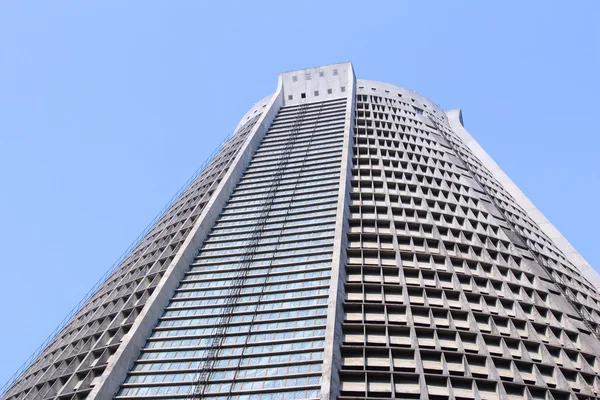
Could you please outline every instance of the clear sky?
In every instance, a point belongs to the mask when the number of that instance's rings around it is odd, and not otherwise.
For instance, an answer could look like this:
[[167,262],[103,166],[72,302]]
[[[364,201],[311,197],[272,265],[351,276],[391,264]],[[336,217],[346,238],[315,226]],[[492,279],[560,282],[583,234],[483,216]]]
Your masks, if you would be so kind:
[[599,267],[600,130],[598,121],[600,54],[600,2],[596,1],[371,1],[367,2],[331,1],[163,1],[32,2],[7,0],[0,2],[0,238],[1,269],[0,286],[0,385],[4,383],[135,238],[255,102],[275,90],[278,72],[352,60],[357,77],[391,82],[416,91],[446,108],[462,108],[467,129],[516,183],[593,266]]

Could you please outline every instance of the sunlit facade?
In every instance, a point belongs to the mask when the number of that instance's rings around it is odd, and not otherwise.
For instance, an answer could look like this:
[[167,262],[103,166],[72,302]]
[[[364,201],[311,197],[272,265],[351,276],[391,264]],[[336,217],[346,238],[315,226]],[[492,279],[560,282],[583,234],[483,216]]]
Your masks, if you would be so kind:
[[589,399],[600,397],[600,277],[518,189],[465,130],[460,110],[444,112],[434,103],[412,91],[382,82],[356,79],[350,62],[280,74],[276,92],[253,106],[210,163],[48,346],[7,387],[2,399],[184,399],[245,400],[396,398],[433,399]]

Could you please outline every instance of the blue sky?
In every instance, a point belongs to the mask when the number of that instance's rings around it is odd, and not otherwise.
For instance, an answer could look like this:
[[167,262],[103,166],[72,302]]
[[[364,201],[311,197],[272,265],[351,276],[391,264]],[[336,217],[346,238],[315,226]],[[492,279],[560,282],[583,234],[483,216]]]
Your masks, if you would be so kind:
[[597,121],[600,89],[600,3],[596,1],[408,2],[402,1],[340,2],[254,2],[150,1],[46,2],[6,1],[0,2],[0,175],[1,250],[0,307],[5,329],[0,329],[0,385],[17,369],[181,186],[256,101],[275,90],[278,72],[343,61],[353,61],[357,77],[386,81],[410,88],[447,108],[462,108],[467,129],[516,183],[594,267],[600,266],[597,204],[600,193],[600,132]]

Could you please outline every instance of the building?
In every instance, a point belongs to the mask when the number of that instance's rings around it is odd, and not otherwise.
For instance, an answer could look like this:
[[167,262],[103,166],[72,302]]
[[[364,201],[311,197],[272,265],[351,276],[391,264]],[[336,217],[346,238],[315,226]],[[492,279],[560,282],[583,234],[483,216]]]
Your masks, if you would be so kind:
[[245,400],[395,398],[436,399],[584,399],[600,397],[600,277],[522,193],[465,130],[460,109],[445,112],[429,100],[409,90],[382,82],[356,79],[350,62],[280,74],[276,92],[257,103],[243,118],[235,132],[206,167],[68,323],[6,389],[2,399],[181,399]]

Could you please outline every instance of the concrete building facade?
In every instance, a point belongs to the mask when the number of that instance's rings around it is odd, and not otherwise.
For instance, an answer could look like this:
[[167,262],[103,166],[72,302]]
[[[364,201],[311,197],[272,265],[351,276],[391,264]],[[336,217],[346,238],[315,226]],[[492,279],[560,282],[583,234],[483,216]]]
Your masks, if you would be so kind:
[[590,399],[600,397],[600,277],[493,161],[464,128],[461,110],[443,111],[436,104],[408,89],[382,82],[356,79],[351,62],[282,73],[275,92],[253,106],[213,159],[61,330],[5,387],[2,399],[187,399],[242,400],[408,398],[421,399]]

